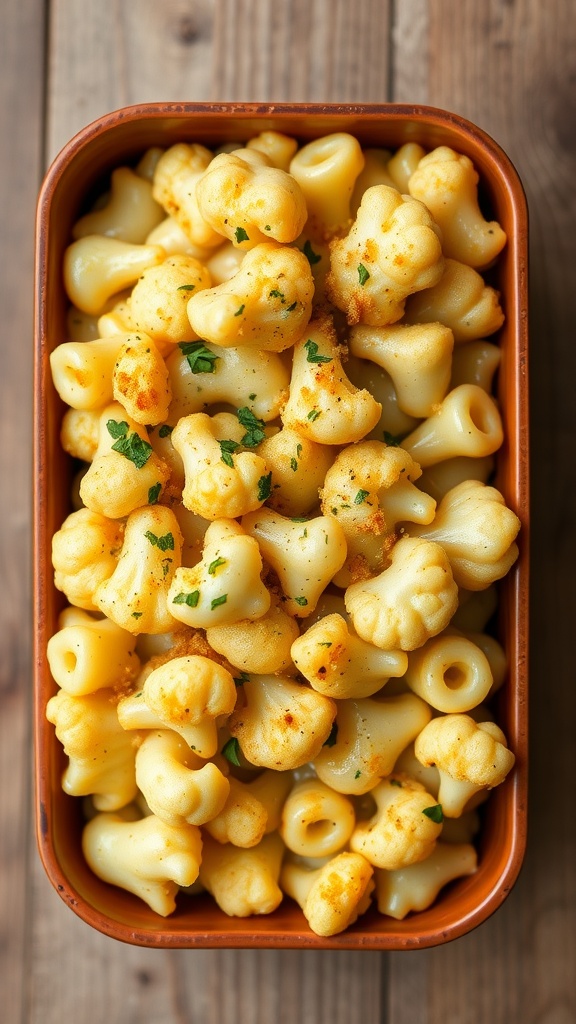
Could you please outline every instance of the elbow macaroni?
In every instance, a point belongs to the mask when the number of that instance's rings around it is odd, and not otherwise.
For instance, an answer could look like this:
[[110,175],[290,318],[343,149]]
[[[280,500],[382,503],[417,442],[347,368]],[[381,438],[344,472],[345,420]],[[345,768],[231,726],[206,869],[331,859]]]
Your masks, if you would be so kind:
[[138,167],[114,170],[108,200],[75,223],[64,261],[69,337],[50,355],[54,385],[67,406],[60,433],[63,449],[81,461],[79,504],[52,540],[55,583],[70,603],[48,645],[48,663],[59,690],[46,709],[68,759],[62,787],[95,807],[82,837],[86,860],[96,875],[141,897],[157,914],[168,915],[197,881],[229,915],[272,914],[286,893],[297,901],[313,931],[328,937],[344,930],[375,901],[379,912],[398,919],[429,906],[447,882],[477,869],[467,812],[510,772],[515,757],[484,703],[506,679],[506,653],[483,629],[494,608],[494,585],[515,563],[519,521],[489,481],[504,429],[491,389],[501,352],[490,338],[504,322],[499,297],[481,275],[507,241],[498,223],[484,221],[476,201],[477,173],[468,158],[442,146],[430,153],[410,142],[395,152],[362,148],[351,134],[338,133],[306,143],[268,130],[217,152],[188,142],[145,153]]

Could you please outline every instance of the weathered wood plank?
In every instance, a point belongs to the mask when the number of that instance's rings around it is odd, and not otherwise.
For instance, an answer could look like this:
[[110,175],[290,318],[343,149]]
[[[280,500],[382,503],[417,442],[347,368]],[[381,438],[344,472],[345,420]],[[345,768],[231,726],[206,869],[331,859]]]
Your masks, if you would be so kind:
[[576,956],[576,821],[568,811],[575,803],[576,766],[572,730],[576,715],[571,652],[564,639],[570,634],[576,608],[572,583],[575,548],[576,497],[573,485],[574,406],[572,388],[576,359],[571,341],[570,278],[576,259],[573,183],[576,170],[573,131],[576,28],[568,0],[555,0],[544,9],[536,0],[493,0],[485,4],[411,1],[397,5],[398,16],[419,26],[419,52],[415,52],[414,36],[395,30],[394,98],[411,99],[405,67],[426,68],[427,83],[418,78],[417,99],[464,114],[490,132],[514,160],[524,182],[531,211],[531,282],[533,507],[532,511],[534,612],[531,633],[532,695],[530,832],[527,858],[519,883],[501,910],[477,931],[444,948],[390,959],[389,1024],[412,1024],[419,1001],[421,1024],[493,1024],[518,1019],[533,1024],[566,1024],[576,1016],[576,988],[573,969]]
[[3,30],[0,36],[0,137],[3,141],[3,172],[0,206],[2,269],[0,276],[0,306],[2,313],[0,403],[0,515],[2,526],[0,537],[0,574],[3,596],[0,605],[0,989],[2,993],[2,1019],[10,1024],[23,1020],[26,946],[29,902],[27,884],[28,854],[27,830],[30,824],[30,580],[30,541],[31,422],[30,409],[32,362],[33,237],[35,200],[42,169],[44,6],[42,0],[7,0],[2,9]]

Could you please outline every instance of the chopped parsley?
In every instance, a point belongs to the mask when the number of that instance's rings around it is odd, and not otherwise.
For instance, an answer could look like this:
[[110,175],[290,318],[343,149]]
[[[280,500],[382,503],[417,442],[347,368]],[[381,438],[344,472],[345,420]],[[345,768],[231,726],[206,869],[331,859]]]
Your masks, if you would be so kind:
[[364,265],[360,263],[357,268],[360,286],[361,284],[362,288],[370,277],[370,274]]
[[224,439],[219,441],[219,444],[221,452],[221,460],[227,465],[232,468],[234,467],[232,456],[232,454],[239,446],[238,442],[231,440]]
[[241,316],[245,308],[245,304],[241,304],[241,305],[238,309],[234,314],[235,317]]
[[383,434],[385,443],[390,446],[399,446],[400,442],[400,438],[385,430],[384,430]]
[[271,227],[268,223],[264,228],[265,231],[269,232],[271,231]]
[[332,726],[331,731],[327,739],[322,746],[331,747],[335,745],[337,741],[338,725],[335,721]]
[[326,363],[332,361],[332,357],[321,355],[318,354],[318,344],[308,338],[304,346],[307,352],[307,361],[311,363]]
[[269,297],[275,297],[280,299],[283,304],[285,300],[285,298],[284,294],[277,288],[270,290]]
[[152,505],[157,503],[161,490],[162,486],[161,482],[157,482],[157,483],[149,488],[148,493],[148,504]]
[[306,517],[292,517],[290,521],[296,523],[308,522],[308,518]]
[[362,772],[359,770],[357,770],[354,776],[354,778],[355,780],[359,778],[361,776]]
[[310,241],[307,239],[302,250],[302,251],[308,260],[311,266],[315,265],[317,263],[322,259],[321,255],[314,252]]
[[114,439],[125,437],[128,431],[128,423],[124,421],[116,421],[111,419],[108,420],[106,425],[109,433]]
[[442,806],[441,804],[437,804],[423,809],[422,813],[435,823],[440,824],[442,823],[444,818]]
[[134,619],[139,619],[142,615],[144,613],[140,612],[137,611],[132,613],[132,617],[136,618]]
[[196,285],[192,284],[184,284],[180,286],[178,286],[177,290],[180,291],[190,292],[194,290]]
[[323,642],[319,642],[318,645],[324,647],[329,648],[332,646],[332,642],[330,641],[327,641]]
[[297,471],[298,467],[298,463],[296,458],[292,457],[290,460],[290,467],[293,472]]
[[173,600],[173,603],[178,604],[185,604],[189,607],[194,608],[198,605],[200,594],[199,589],[189,593],[180,592]]
[[241,671],[239,677],[234,677],[234,682],[237,687],[241,686],[250,679],[249,675],[245,671]]
[[179,347],[186,358],[189,366],[192,373],[196,374],[203,373],[214,373],[216,368],[215,363],[220,357],[214,354],[206,345],[204,341],[200,340],[195,342],[183,342],[179,343]]
[[211,575],[215,575],[217,569],[226,563],[226,558],[218,557],[210,563],[208,567],[208,573]]
[[397,779],[392,778],[391,777],[390,782],[391,785],[399,788],[403,788],[402,783],[401,781]]
[[220,606],[225,604],[227,601],[227,594],[223,594],[216,598],[211,601],[211,610],[213,610]]
[[256,393],[251,393],[249,396],[249,400],[252,401],[253,401],[257,398]]
[[366,490],[360,489],[357,493],[354,499],[354,504],[359,504],[363,503],[370,493]]
[[297,300],[295,300],[291,305],[286,307],[286,308],[283,312],[283,316],[285,317],[288,313],[292,312],[297,306]]
[[160,428],[158,433],[160,438],[164,438],[168,436],[172,433],[173,427],[167,424],[163,424]]
[[240,443],[246,447],[255,447],[265,439],[265,425],[263,420],[257,418],[251,410],[247,407],[243,407],[237,410],[237,417],[241,425],[245,428],[246,432],[242,438]]
[[307,419],[313,422],[314,421],[319,417],[321,413],[319,410],[313,409],[307,414]]
[[294,598],[295,602],[300,606],[305,607],[303,606],[307,606],[308,602],[307,598],[303,596],[299,596]]
[[135,465],[137,469],[141,469],[146,464],[152,453],[152,447],[148,441],[144,440],[135,432],[128,434],[128,424],[124,421],[117,421],[110,419],[106,424],[108,431],[112,437],[117,439],[112,446],[112,450],[117,452],[125,457]]
[[232,764],[241,768],[240,755],[241,754],[238,738],[232,737],[223,745],[221,752],[226,759]]
[[157,546],[161,551],[174,550],[174,538],[172,533],[170,532],[162,536],[158,536],[150,531],[146,531],[145,536],[148,539],[152,546]]
[[258,481],[258,501],[266,501],[270,496],[272,487],[271,483],[272,477],[272,470],[266,475],[261,476]]
[[244,241],[249,240],[249,236],[243,227],[237,227],[234,233],[237,244],[239,244]]

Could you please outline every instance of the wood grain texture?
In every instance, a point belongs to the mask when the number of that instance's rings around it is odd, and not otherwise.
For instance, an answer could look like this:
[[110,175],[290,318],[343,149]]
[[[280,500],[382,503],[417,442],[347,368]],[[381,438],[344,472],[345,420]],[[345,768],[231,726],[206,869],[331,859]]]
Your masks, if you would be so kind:
[[[42,136],[40,131],[43,103],[44,10],[40,0],[7,0],[1,11],[5,27],[0,35],[0,135],[3,151],[2,188],[0,192],[1,256],[0,307],[2,311],[0,397],[0,514],[2,525],[0,547],[0,578],[3,584],[0,605],[0,985],[3,1019],[13,1022],[22,1019],[26,992],[25,958],[28,929],[28,837],[31,827],[30,760],[31,740],[30,717],[30,581],[31,425],[30,408],[32,361],[33,234],[35,198],[42,170]],[[19,78],[23,63],[27,69],[26,78]]]
[[[2,206],[3,368],[0,409],[3,443],[0,449],[0,500],[5,528],[0,539],[4,594],[0,639],[0,976],[4,1024],[54,1024],[80,1020],[89,1024],[290,1024],[377,1024],[572,1024],[576,1017],[576,937],[575,694],[570,636],[573,630],[576,499],[573,476],[575,427],[572,274],[576,259],[574,226],[576,29],[571,0],[484,0],[483,4],[446,0],[165,0],[4,0],[0,58],[0,138],[11,140],[13,158],[6,162]],[[520,881],[501,910],[474,933],[436,950],[391,954],[270,951],[163,951],[124,946],[93,932],[65,907],[51,888],[35,854],[29,811],[28,623],[29,379],[30,294],[32,215],[43,142],[47,161],[81,125],[118,106],[148,100],[384,101],[428,103],[460,112],[490,132],[516,162],[530,201],[532,238],[533,566],[531,827],[528,854]],[[43,62],[45,7],[49,32],[46,75]]]

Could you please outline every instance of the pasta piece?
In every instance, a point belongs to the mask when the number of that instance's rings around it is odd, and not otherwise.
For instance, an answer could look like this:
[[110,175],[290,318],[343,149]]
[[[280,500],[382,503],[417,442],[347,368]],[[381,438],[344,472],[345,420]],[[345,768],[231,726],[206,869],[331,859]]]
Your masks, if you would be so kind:
[[350,204],[356,180],[364,166],[364,157],[358,141],[350,134],[342,132],[325,136],[308,143],[299,150],[290,163],[290,173],[295,178],[303,192],[308,213],[307,230],[321,239],[329,237],[341,229],[347,229],[351,218]]
[[352,802],[341,794],[334,791],[317,779],[308,779],[297,784],[290,793],[284,805],[281,824],[279,831],[288,849],[301,856],[314,858],[334,855],[346,846],[355,826],[355,816]]

